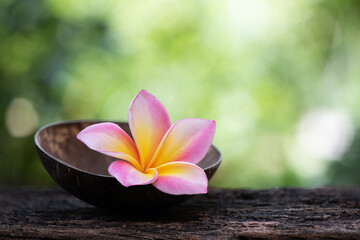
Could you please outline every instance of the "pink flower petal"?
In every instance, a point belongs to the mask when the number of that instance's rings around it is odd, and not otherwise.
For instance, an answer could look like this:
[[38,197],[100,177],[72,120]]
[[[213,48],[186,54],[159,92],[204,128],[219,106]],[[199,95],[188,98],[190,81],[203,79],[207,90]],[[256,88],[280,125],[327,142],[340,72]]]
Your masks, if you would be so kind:
[[109,174],[115,177],[123,186],[127,187],[135,185],[144,185],[152,183],[157,179],[158,174],[156,170],[154,169],[147,169],[144,173],[135,168],[134,166],[129,163],[125,161],[116,161],[111,163],[108,169]]
[[138,152],[137,151],[135,144],[128,134],[116,124],[108,122],[104,123],[94,124],[82,130],[76,137],[85,144],[91,149],[102,153],[110,156],[126,160],[132,164],[136,167],[140,169]]
[[148,165],[148,167],[156,167],[169,162],[180,161],[196,164],[204,158],[210,147],[215,133],[216,123],[212,120],[188,118],[187,119],[183,119],[176,122],[167,133],[159,146],[152,160]]
[[130,105],[128,114],[129,124],[130,128],[140,155],[140,164],[145,170],[145,163],[151,160],[152,157],[163,137],[171,126],[170,119],[166,110],[159,100],[157,99],[151,94],[145,90],[143,90],[135,97]]
[[158,189],[163,192],[174,195],[191,194],[202,194],[207,193],[208,181],[207,177],[203,169],[193,164],[185,162],[172,162],[160,166],[156,168],[158,175],[157,180],[151,184]]

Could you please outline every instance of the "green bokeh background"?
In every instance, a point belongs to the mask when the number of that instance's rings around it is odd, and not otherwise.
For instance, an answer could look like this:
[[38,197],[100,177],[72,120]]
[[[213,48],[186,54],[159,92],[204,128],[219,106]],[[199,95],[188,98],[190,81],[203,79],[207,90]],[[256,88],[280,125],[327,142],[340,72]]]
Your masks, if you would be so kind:
[[36,156],[33,138],[35,131],[44,124],[62,120],[81,119],[127,120],[127,109],[133,97],[142,89],[148,90],[164,103],[173,122],[182,118],[191,117],[214,119],[218,123],[214,143],[223,152],[223,163],[210,185],[221,187],[242,187],[257,188],[287,186],[360,185],[360,140],[358,132],[360,121],[360,1],[313,1],[264,0],[244,1],[231,0],[221,1],[173,1],[59,0],[30,1],[1,0],[0,8],[0,185],[24,184],[29,185],[43,185],[54,184]]

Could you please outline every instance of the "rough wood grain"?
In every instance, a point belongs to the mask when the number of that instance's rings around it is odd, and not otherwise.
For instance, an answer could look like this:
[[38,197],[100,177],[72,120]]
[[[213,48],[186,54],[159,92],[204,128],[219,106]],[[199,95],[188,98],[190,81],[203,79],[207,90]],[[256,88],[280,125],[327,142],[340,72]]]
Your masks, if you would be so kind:
[[115,213],[105,212],[80,201],[62,190],[58,189],[39,190],[28,188],[0,188],[0,239],[360,239],[360,188],[347,189],[333,188],[311,189],[281,189],[259,190],[229,190],[211,189],[208,195],[195,197],[181,205],[170,209]]

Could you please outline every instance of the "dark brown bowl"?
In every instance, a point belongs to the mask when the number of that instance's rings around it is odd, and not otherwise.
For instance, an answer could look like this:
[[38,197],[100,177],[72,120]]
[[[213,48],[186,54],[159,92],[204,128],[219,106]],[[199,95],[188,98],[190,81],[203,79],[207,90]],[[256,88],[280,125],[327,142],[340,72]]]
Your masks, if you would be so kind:
[[[111,162],[118,160],[118,159],[99,153],[90,149],[75,137],[81,130],[90,125],[102,121],[66,121],[47,125],[38,130],[35,136],[35,141],[39,157],[44,167],[55,181],[63,188],[80,199],[95,206],[106,209],[125,209],[130,206],[143,207],[151,207],[175,205],[184,201],[193,195],[180,195],[176,196],[163,193],[151,185],[124,187],[113,177],[109,175],[107,170]],[[212,177],[220,164],[222,156],[218,149],[212,145],[204,159],[198,164],[205,172],[209,180]],[[118,122],[116,123],[130,135],[128,123]]]

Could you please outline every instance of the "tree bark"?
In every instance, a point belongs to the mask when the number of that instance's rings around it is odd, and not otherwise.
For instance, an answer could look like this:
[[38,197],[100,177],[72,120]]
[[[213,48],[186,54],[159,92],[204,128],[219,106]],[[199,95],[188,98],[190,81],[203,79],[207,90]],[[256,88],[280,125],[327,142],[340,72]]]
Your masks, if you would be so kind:
[[360,239],[360,188],[349,188],[345,189],[335,188],[307,189],[286,188],[263,190],[236,190],[210,189],[207,195],[196,196],[181,205],[170,208],[121,212],[117,213],[107,212],[87,204],[79,200],[60,189],[6,188],[2,187],[0,191],[0,239],[171,239]]

